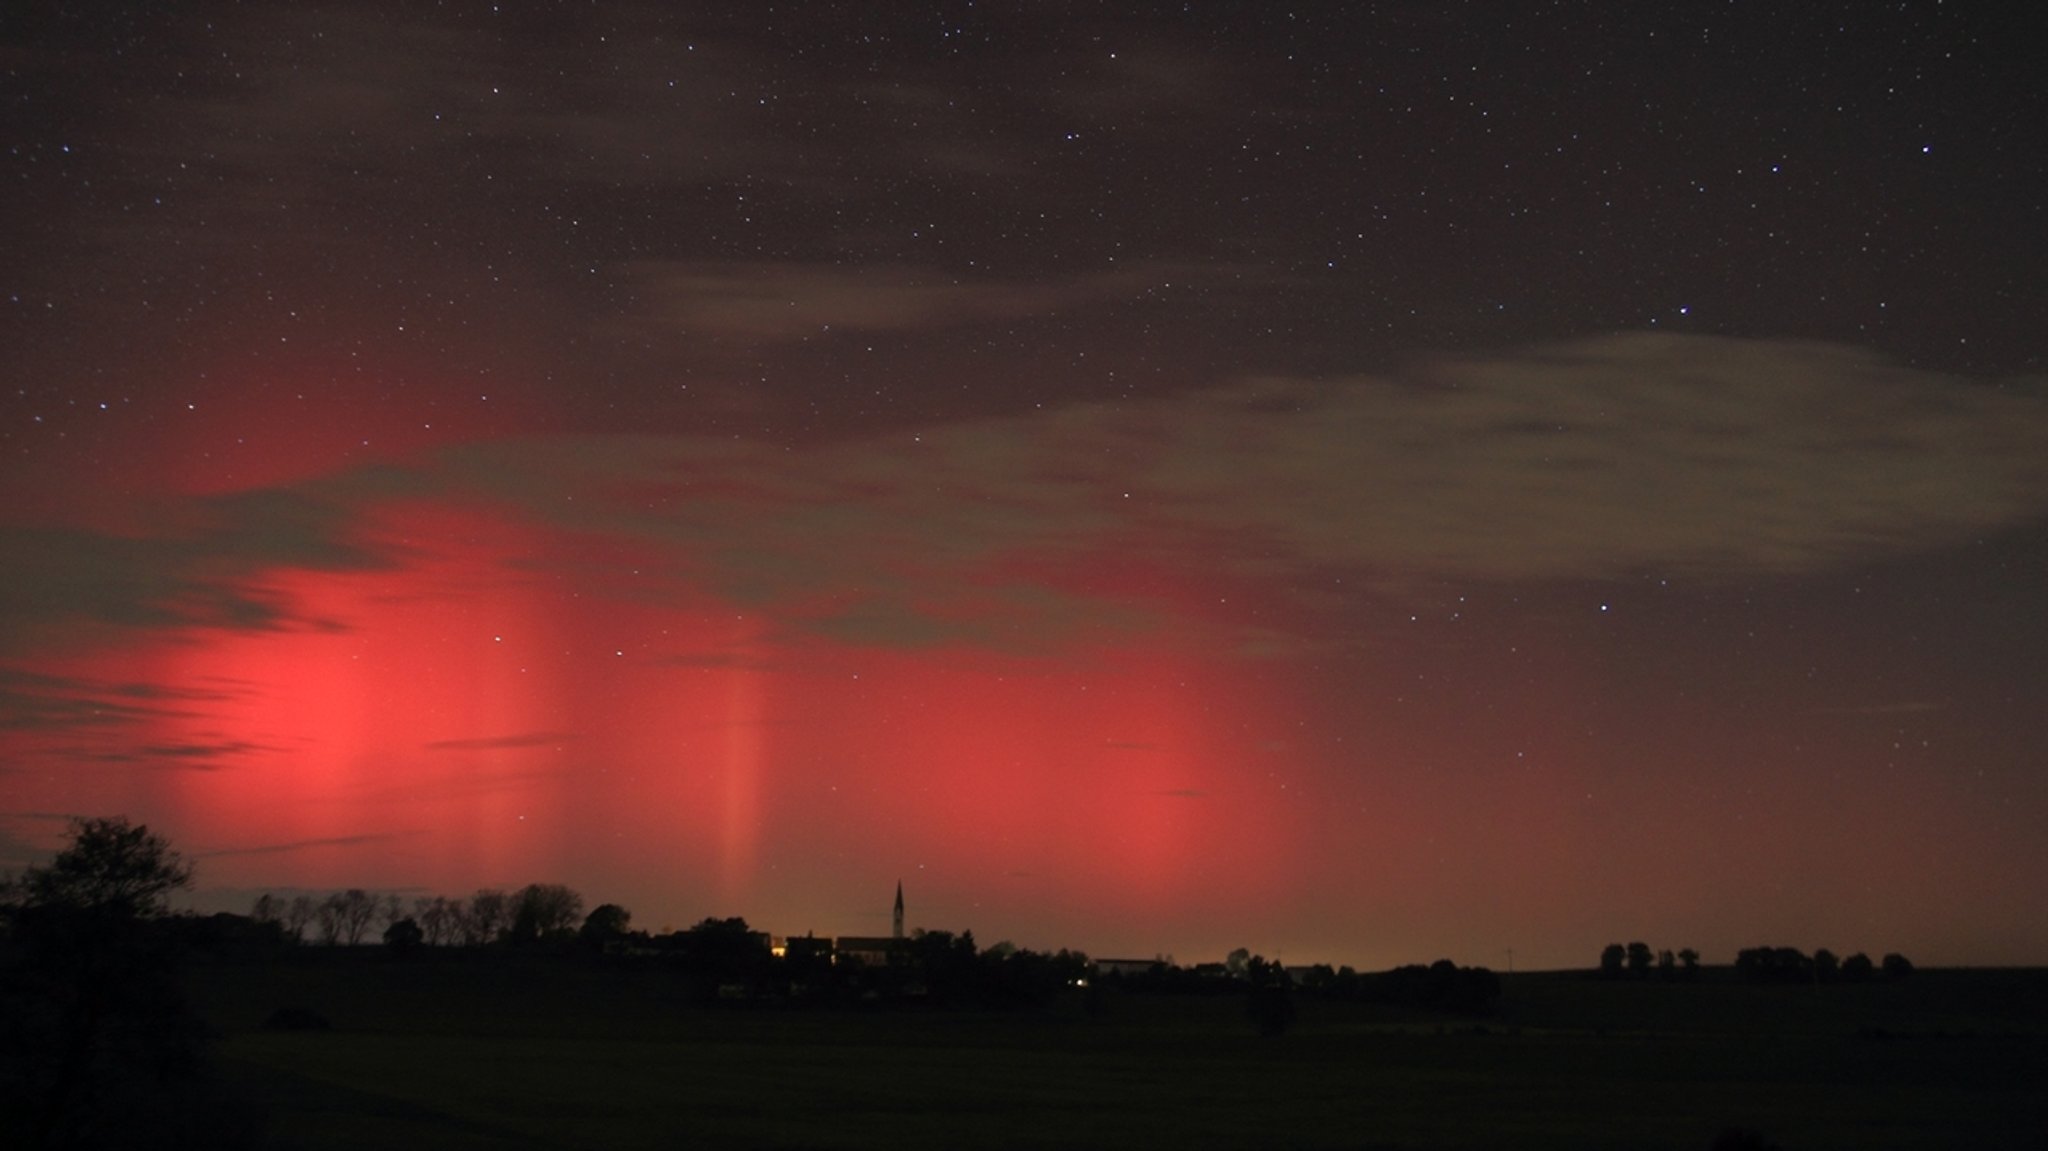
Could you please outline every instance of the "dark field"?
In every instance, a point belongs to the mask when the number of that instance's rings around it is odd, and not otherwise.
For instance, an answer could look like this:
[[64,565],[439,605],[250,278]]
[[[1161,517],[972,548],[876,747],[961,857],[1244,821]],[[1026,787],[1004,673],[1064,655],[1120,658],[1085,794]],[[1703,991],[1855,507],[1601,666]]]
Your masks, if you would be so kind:
[[[1300,998],[1296,1025],[1279,1038],[1256,1035],[1239,998],[1101,995],[1092,1014],[1079,994],[1039,1010],[1014,1012],[701,1006],[661,969],[611,970],[502,956],[406,963],[349,954],[299,957],[272,965],[200,965],[190,972],[196,1004],[221,1035],[214,1052],[226,1089],[264,1117],[269,1146],[309,1148],[472,1147],[1353,1147],[1706,1148],[1728,1127],[1760,1132],[1782,1148],[2039,1148],[2048,1142],[2048,973],[1923,971],[1903,982],[1818,987],[1746,986],[1715,970],[1697,983],[1610,983],[1551,973],[1507,977],[1501,1011],[1480,1019]],[[270,1032],[261,1023],[282,1005],[304,1005],[333,1021],[332,1032]]]

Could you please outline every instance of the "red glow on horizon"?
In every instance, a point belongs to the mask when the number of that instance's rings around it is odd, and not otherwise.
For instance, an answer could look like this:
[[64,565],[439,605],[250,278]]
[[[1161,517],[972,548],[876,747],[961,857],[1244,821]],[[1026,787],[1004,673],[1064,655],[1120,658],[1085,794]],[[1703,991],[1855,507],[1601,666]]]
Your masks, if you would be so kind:
[[[905,616],[832,617],[848,600],[738,602],[677,577],[693,558],[668,538],[582,533],[481,505],[415,500],[356,510],[350,523],[382,568],[257,571],[243,586],[291,609],[268,626],[182,625],[50,636],[19,691],[46,693],[61,723],[0,726],[11,800],[24,812],[122,813],[157,826],[198,859],[205,887],[228,891],[347,887],[448,894],[552,881],[630,908],[649,929],[736,914],[774,932],[868,933],[886,930],[886,893],[905,880],[915,926],[976,931],[1033,945],[1212,955],[1242,944],[1302,960],[1390,963],[1443,954],[1490,962],[1506,944],[1538,956],[1545,940],[1647,933],[1669,918],[1741,939],[1772,908],[1785,924],[1850,921],[1856,946],[1889,946],[1910,917],[1938,915],[1977,853],[1919,862],[1875,857],[1858,834],[1881,829],[1903,841],[1958,842],[1978,814],[1922,776],[1870,773],[1869,718],[1845,712],[1801,773],[1778,779],[1768,758],[1808,739],[1815,715],[1769,705],[1761,688],[1738,725],[1680,693],[1658,693],[1598,643],[1556,642],[1543,621],[1489,621],[1486,647],[1392,642],[1262,658],[1243,653],[1261,599],[1135,558],[991,562],[942,603]],[[1785,874],[1830,876],[1831,905],[1810,908],[1776,885]]]
[[[191,698],[114,734],[153,757],[143,794],[101,797],[102,806],[156,818],[203,859],[208,885],[227,887],[375,887],[455,892],[541,880],[572,882],[596,900],[639,901],[649,916],[676,918],[805,903],[807,886],[852,869],[887,875],[929,867],[927,885],[1157,922],[1255,904],[1291,865],[1284,792],[1244,769],[1264,752],[1234,725],[1252,690],[1166,633],[1131,634],[1088,655],[854,646],[809,636],[764,612],[599,584],[565,557],[583,554],[574,539],[477,510],[402,506],[381,513],[375,535],[407,558],[403,569],[265,576],[265,587],[308,622],[262,631],[192,630],[73,661],[81,679],[173,685]],[[46,801],[79,802],[61,786]]]

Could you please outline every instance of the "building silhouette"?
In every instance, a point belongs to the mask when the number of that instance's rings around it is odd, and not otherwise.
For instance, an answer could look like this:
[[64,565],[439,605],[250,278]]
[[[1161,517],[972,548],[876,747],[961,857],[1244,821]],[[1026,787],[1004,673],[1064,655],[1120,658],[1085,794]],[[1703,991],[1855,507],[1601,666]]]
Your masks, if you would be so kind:
[[892,954],[902,949],[906,941],[905,922],[905,908],[902,884],[898,881],[892,912],[892,934],[886,937],[876,936],[840,936],[833,943],[834,958],[849,958],[874,966],[888,965]]

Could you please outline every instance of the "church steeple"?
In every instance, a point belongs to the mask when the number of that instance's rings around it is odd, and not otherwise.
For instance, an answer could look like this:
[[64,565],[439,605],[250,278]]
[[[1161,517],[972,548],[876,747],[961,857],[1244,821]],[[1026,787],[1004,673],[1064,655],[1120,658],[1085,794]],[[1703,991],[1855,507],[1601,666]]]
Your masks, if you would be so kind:
[[902,884],[900,879],[897,886],[893,911],[893,925],[892,938],[899,940],[904,939],[904,902]]

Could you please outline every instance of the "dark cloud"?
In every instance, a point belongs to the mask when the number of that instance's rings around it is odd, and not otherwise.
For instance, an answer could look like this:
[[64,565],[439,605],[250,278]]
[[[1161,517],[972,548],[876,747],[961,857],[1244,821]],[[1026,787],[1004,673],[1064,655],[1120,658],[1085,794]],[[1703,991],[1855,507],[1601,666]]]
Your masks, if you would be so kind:
[[1021,654],[1045,654],[1080,638],[1090,643],[1153,629],[1166,621],[1157,610],[1065,594],[1053,589],[1016,583],[960,588],[938,579],[872,596],[842,598],[826,603],[779,604],[777,611],[788,631],[824,635],[849,644],[911,649],[961,645],[996,649]]
[[333,621],[302,615],[290,600],[263,580],[278,571],[363,571],[389,567],[389,559],[359,541],[352,510],[313,491],[276,488],[160,504],[150,529],[125,534],[93,529],[0,528],[0,549],[14,558],[0,589],[0,654],[56,635],[71,643],[93,640],[99,632],[188,626],[242,631],[336,626]]
[[20,669],[0,668],[0,730],[47,731],[109,728],[194,714],[191,708],[177,705],[211,702],[227,696],[215,689],[197,689],[36,673]]
[[[69,813],[44,811],[0,811],[0,866],[12,869],[45,862],[58,847],[59,837],[55,834],[27,838],[14,834],[4,826],[8,823],[21,823],[36,828],[59,824],[68,826],[81,816]],[[41,840],[49,846],[38,845],[37,840]]]
[[[627,205],[666,214],[715,210],[744,230],[749,199],[784,217],[796,205],[830,203],[855,219],[887,215],[903,192],[897,174],[911,165],[926,183],[962,186],[1014,205],[1022,190],[1056,185],[1061,123],[1118,105],[1166,109],[1203,91],[1182,68],[1132,61],[1116,71],[1071,69],[1073,85],[1040,92],[988,84],[986,102],[964,108],[958,98],[963,70],[828,19],[810,18],[780,26],[661,4],[619,4],[586,16],[409,12],[345,3],[314,7],[211,5],[207,17],[135,21],[132,33],[150,52],[110,53],[89,34],[70,52],[25,57],[59,98],[91,108],[123,142],[127,166],[101,173],[110,183],[144,185],[162,167],[191,175],[175,197],[156,199],[149,214],[95,213],[88,239],[129,252],[137,239],[180,238],[184,253],[238,259],[255,236],[345,259],[352,245],[396,242],[386,223],[429,216],[457,235],[539,206],[521,190],[550,188],[545,211],[569,236]],[[1004,65],[1025,77],[1045,71],[1086,35],[1032,19],[1044,47]],[[580,64],[562,69],[565,50]]]
[[[1505,354],[1420,360],[1402,375],[1322,381],[1265,380],[1130,403],[1074,403],[1023,416],[961,421],[803,450],[690,437],[544,437],[450,448],[415,464],[172,507],[149,536],[13,531],[17,567],[0,591],[0,636],[17,647],[32,630],[58,627],[271,629],[320,625],[264,582],[278,571],[374,571],[401,558],[363,541],[362,518],[390,499],[436,497],[480,501],[567,534],[625,547],[655,572],[771,613],[775,626],[900,647],[964,644],[1030,651],[1074,634],[1098,637],[1159,626],[1161,605],[1092,586],[1088,572],[1101,556],[1307,589],[1334,572],[1383,588],[1436,579],[1507,581],[1673,574],[1712,580],[1813,572],[1941,547],[2048,515],[2048,400],[2033,386],[1984,384],[1905,367],[1854,348],[1799,342],[1628,334]],[[136,703],[28,705],[17,683],[5,704],[11,723],[115,721]],[[1237,639],[1247,650],[1288,651],[1292,629],[1263,622]],[[1323,610],[1315,594],[1288,592],[1307,613]]]
[[149,768],[204,771],[218,770],[249,757],[279,751],[278,747],[224,735],[209,725],[200,727],[197,738],[161,739],[167,723],[182,727],[189,721],[203,719],[220,703],[241,694],[236,686],[213,683],[195,687],[32,673],[16,669],[0,670],[0,730],[20,733],[23,743],[51,762],[134,765]]
[[129,763],[187,770],[212,771],[228,767],[228,761],[256,754],[282,750],[276,747],[242,740],[218,740],[210,742],[187,742],[148,744],[130,750],[118,749],[88,754],[86,758],[99,761]]
[[1137,265],[1079,276],[1009,280],[967,275],[937,267],[776,263],[714,264],[638,261],[625,270],[639,289],[643,311],[621,328],[631,334],[730,338],[768,342],[806,340],[837,332],[864,333],[918,331],[1039,318],[1133,301],[1164,287],[1227,284],[1242,289],[1248,275],[1262,283],[1270,277],[1239,268],[1173,265]]
[[[1203,397],[1155,425],[1127,428],[1133,452],[1163,431],[1171,440],[1132,481],[1190,523],[1254,532],[1296,554],[1399,575],[1510,579],[1678,572],[1710,578],[1802,572],[1944,546],[2048,513],[2048,402],[2038,388],[1998,387],[1903,367],[1861,350],[1815,343],[1636,334],[1537,348],[1518,355],[1473,356],[1420,364],[1408,378],[1257,390]],[[1279,396],[1291,399],[1295,410],[1247,415]]]
[[[296,840],[242,852],[334,851],[376,870],[564,867],[670,915],[687,906],[691,853],[723,843],[728,906],[749,882],[750,834],[816,845],[754,875],[766,917],[829,900],[802,868],[834,866],[862,773],[932,780],[891,807],[903,849],[966,878],[960,848],[1029,851],[1128,801],[1169,820],[1068,857],[1046,883],[1081,895],[1069,925],[1111,940],[1266,910],[1306,866],[1395,875],[1416,858],[1460,861],[1408,895],[1457,940],[1509,935],[1570,961],[1633,906],[1692,922],[1644,928],[1741,940],[1774,874],[1815,878],[1776,905],[1884,927],[1973,891],[1981,924],[2042,921],[1970,875],[2025,876],[2042,801],[2023,706],[2041,677],[2037,590],[2048,494],[2042,388],[1991,374],[2041,370],[2040,70],[2015,5],[1755,7],[1351,5],[553,5],[192,2],[38,5],[0,32],[0,71],[34,100],[9,121],[0,328],[11,376],[0,433],[0,667],[0,721],[12,807],[170,809],[222,849],[263,841],[234,822],[289,803]],[[1065,770],[1126,784],[1084,813],[1005,803],[1014,834],[920,840]],[[1375,926],[1364,940],[1311,898],[1281,944],[1435,945]],[[633,796],[658,779],[665,859],[591,795]],[[349,833],[411,825],[426,802],[450,830],[415,852]],[[1300,766],[1290,787],[1235,791],[1272,755]],[[1501,892],[1525,917],[1489,923],[1460,886]],[[954,744],[981,729],[1013,753],[964,764]],[[1137,918],[1098,876],[1127,873],[1148,906]],[[1109,738],[1158,736],[1161,723],[1188,735],[1169,755]],[[1736,837],[1731,870],[1684,865]],[[1213,830],[1245,853],[1241,868],[1204,846]],[[811,800],[828,769],[843,803]]]
[[[1147,607],[1042,573],[1086,569],[1092,556],[1140,557],[1170,567],[1311,587],[1333,570],[1385,587],[1435,579],[1507,581],[1673,574],[1712,580],[1813,572],[1939,548],[2048,514],[2048,400],[2029,386],[1992,386],[1901,366],[1854,348],[1798,342],[1630,334],[1499,355],[1423,360],[1401,376],[1324,381],[1270,380],[1128,404],[1074,404],[1027,416],[961,422],[806,451],[673,438],[538,441],[452,452],[435,465],[449,488],[508,503],[565,529],[621,537],[672,560],[675,571],[815,631],[897,644],[1030,642],[1045,621],[1070,620],[1085,628],[1144,626]],[[1245,643],[1283,651],[1288,636],[1264,626]]]
[[424,745],[427,750],[499,750],[551,746],[580,739],[578,735],[571,733],[542,731],[494,737],[433,741]]
[[401,840],[424,833],[411,831],[318,838],[247,847],[217,849],[192,852],[194,858],[211,859],[241,856],[279,855],[319,849],[369,847]]
[[0,729],[23,731],[70,730],[85,727],[111,727],[157,717],[161,713],[153,709],[121,705],[112,701],[51,694],[40,691],[25,691],[0,685]]
[[47,853],[39,850],[27,842],[16,838],[4,830],[0,828],[0,866],[12,870],[26,866],[37,861]]

